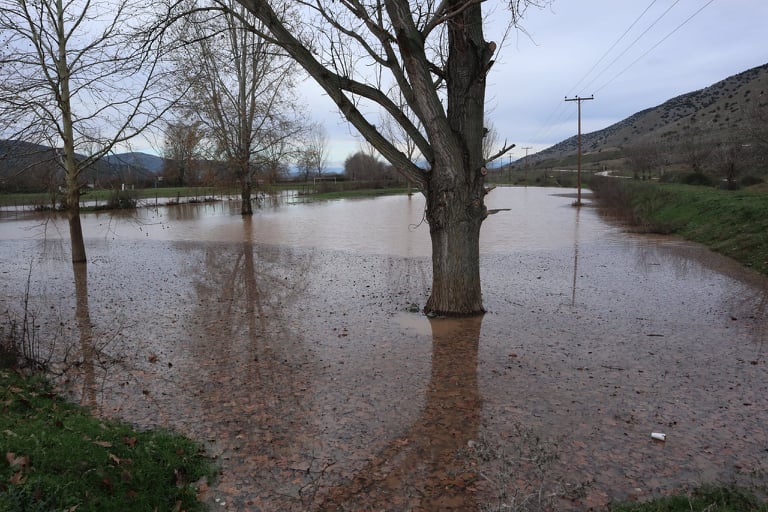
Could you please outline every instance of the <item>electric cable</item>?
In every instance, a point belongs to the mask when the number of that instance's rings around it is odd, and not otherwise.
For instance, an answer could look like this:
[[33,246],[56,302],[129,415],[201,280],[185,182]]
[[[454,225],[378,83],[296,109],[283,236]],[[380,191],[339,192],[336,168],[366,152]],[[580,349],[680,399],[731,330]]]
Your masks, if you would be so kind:
[[598,88],[595,92],[596,93],[606,87],[625,72],[646,56],[685,25],[698,14],[715,1],[716,0],[710,0],[690,16],[641,55],[618,73],[608,81]]

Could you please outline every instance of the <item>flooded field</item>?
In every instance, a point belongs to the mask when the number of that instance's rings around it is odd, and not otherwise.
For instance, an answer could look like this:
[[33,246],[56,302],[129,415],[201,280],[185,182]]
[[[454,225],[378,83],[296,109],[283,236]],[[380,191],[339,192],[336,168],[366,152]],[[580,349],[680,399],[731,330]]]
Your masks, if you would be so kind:
[[[170,427],[203,442],[219,460],[222,475],[203,496],[219,510],[498,510],[504,509],[601,510],[614,500],[641,499],[713,481],[750,483],[765,478],[768,464],[767,280],[701,248],[678,240],[631,235],[604,221],[593,208],[574,209],[561,189],[498,188],[488,196],[488,208],[511,209],[489,217],[483,227],[481,263],[486,316],[464,320],[430,319],[409,310],[425,302],[431,281],[428,228],[423,221],[423,198],[404,196],[268,207],[243,220],[237,204],[217,203],[141,209],[136,216],[84,215],[88,268],[72,271],[65,222],[29,214],[0,221],[0,313],[21,311],[26,289],[40,339],[55,341],[49,352],[62,389],[103,416],[123,418],[142,427]],[[665,432],[666,442],[652,441],[651,432]]]

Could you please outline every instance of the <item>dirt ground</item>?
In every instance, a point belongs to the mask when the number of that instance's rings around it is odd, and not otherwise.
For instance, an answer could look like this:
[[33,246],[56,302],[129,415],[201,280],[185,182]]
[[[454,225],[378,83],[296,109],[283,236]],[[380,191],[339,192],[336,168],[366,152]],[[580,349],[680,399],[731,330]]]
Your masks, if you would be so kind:
[[[644,499],[708,482],[765,483],[768,464],[768,367],[766,358],[768,281],[704,250],[679,241],[625,235],[595,238],[564,246],[483,254],[482,265],[486,316],[470,320],[429,319],[408,310],[425,302],[431,280],[427,257],[386,256],[341,250],[281,247],[250,242],[135,240],[90,242],[87,275],[73,272],[64,244],[6,240],[0,248],[1,310],[17,311],[32,264],[30,300],[42,333],[56,340],[54,363],[63,390],[105,416],[123,418],[142,427],[170,427],[203,442],[220,463],[221,476],[200,494],[218,510],[603,510],[613,501]],[[666,442],[652,440],[651,432],[666,433]]]

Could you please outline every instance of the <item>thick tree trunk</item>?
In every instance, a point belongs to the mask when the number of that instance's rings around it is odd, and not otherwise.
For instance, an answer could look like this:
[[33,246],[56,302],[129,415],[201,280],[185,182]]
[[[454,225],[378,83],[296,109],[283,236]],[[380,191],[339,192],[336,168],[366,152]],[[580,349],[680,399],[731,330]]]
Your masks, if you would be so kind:
[[479,260],[479,239],[481,225],[486,215],[486,209],[482,200],[482,193],[465,195],[457,192],[440,191],[434,185],[427,194],[427,219],[429,223],[432,246],[432,261],[433,277],[431,294],[425,307],[425,313],[452,316],[467,316],[483,313]]
[[[433,38],[428,41],[420,28],[425,18],[412,12],[412,3],[405,0],[385,0],[382,4],[390,20],[373,32],[386,51],[391,53],[384,67],[392,66],[399,85],[414,114],[419,118],[424,134],[376,90],[345,76],[337,75],[338,66],[325,66],[297,37],[272,8],[268,0],[238,0],[263,22],[269,32],[305,69],[323,88],[347,119],[391,163],[416,180],[427,199],[427,219],[430,225],[433,253],[433,289],[425,307],[425,312],[458,316],[483,313],[479,269],[479,236],[481,224],[486,215],[483,181],[485,161],[482,151],[486,79],[497,44],[484,41],[482,3],[457,0],[438,1],[424,9],[431,12],[434,5],[435,21],[447,25],[447,61],[437,74],[446,88],[445,97],[436,88],[435,64],[429,62],[427,45],[438,44]],[[421,148],[430,169],[419,169],[367,119],[352,97],[357,93],[383,106]],[[357,16],[357,2],[341,3],[349,6],[352,16]],[[367,16],[360,26],[375,22]],[[393,46],[390,35],[397,41]],[[399,76],[402,69],[407,76]]]
[[460,316],[484,313],[479,267],[479,240],[481,224],[487,215],[484,199],[484,161],[482,152],[485,87],[485,75],[494,45],[483,40],[481,9],[478,4],[467,7],[449,23],[448,95],[447,118],[450,128],[449,133],[432,135],[435,160],[426,189],[427,203],[427,215],[432,240],[433,288],[425,308],[426,313]]
[[247,179],[241,179],[241,215],[252,215],[253,213],[251,192],[251,182]]

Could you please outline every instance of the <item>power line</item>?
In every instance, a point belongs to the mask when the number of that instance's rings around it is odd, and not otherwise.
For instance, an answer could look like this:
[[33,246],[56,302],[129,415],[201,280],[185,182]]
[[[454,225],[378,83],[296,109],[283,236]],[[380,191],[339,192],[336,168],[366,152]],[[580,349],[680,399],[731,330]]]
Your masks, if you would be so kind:
[[643,11],[629,26],[621,35],[582,77],[571,89],[573,92],[597,67],[623,39],[651,8],[658,0],[652,0],[651,2]]
[[675,0],[675,2],[671,5],[660,15],[642,32],[618,55],[599,73],[584,87],[587,88],[596,81],[622,57],[646,34],[663,18],[668,14],[670,10],[678,4],[680,0]]
[[[600,86],[594,93],[598,93],[610,84],[660,45],[707,7],[715,1],[710,0],[687,18],[674,29],[657,42],[640,56]],[[620,53],[592,79],[584,88],[585,89],[594,83],[601,77],[620,59],[632,48],[678,4],[680,0],[676,0],[657,17],[638,36],[634,38],[624,50]],[[640,21],[658,0],[653,0],[640,14],[576,84],[570,90],[575,90],[605,59]],[[554,130],[556,126],[568,116],[563,104],[558,104],[550,113],[541,125],[534,138],[543,138]]]
[[607,86],[642,59],[666,40],[707,7],[716,0],[710,0],[690,16],[645,52],[618,73],[608,81],[598,88],[595,92],[598,92]]
[[[658,0],[652,0],[648,6],[642,11],[622,34],[582,77],[569,91],[575,91],[578,87],[598,66],[637,24]],[[557,105],[544,120],[539,130],[534,138],[545,138],[555,127],[567,117],[567,112],[563,104],[559,103]],[[603,71],[590,81],[590,84],[596,80],[617,60],[630,48],[637,42],[637,40],[650,30],[679,0],[676,0],[674,4],[658,18],[639,36],[630,45],[627,49],[609,64]]]

